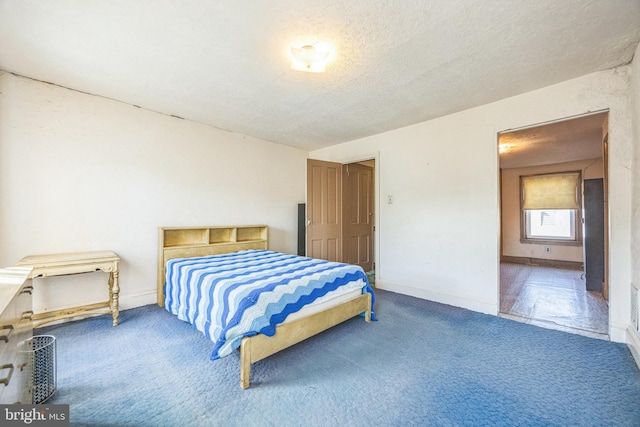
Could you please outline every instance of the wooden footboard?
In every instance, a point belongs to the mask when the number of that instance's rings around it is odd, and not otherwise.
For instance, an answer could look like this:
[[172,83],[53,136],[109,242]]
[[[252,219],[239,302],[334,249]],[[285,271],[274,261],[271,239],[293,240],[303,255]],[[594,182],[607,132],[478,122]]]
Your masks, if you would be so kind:
[[347,320],[359,314],[365,312],[365,322],[371,322],[371,294],[366,293],[343,303],[312,315],[276,326],[276,334],[271,337],[260,334],[243,339],[240,348],[240,385],[244,390],[250,386],[250,374],[251,364],[267,357]]

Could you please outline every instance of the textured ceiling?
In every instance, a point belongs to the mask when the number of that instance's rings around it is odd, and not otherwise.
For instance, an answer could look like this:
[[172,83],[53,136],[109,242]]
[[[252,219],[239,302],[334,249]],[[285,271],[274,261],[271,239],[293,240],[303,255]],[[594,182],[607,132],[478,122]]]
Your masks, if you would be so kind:
[[608,115],[607,111],[552,123],[499,134],[499,146],[505,147],[505,151],[500,153],[500,165],[502,169],[536,166],[582,160],[603,158],[603,126]]
[[[640,1],[636,0],[292,0],[180,1],[162,0],[0,0],[0,69],[29,77],[278,143],[311,150],[387,131],[512,96],[585,74],[629,63],[640,38]],[[288,48],[321,41],[334,45],[335,57],[323,75],[290,70]]]

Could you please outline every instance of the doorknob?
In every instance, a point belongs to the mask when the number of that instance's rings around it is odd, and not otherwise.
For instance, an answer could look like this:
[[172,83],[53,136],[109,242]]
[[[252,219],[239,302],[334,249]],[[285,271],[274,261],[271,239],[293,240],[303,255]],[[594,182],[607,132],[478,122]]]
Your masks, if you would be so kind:
[[311,219],[308,219],[307,222],[307,226],[311,224]]

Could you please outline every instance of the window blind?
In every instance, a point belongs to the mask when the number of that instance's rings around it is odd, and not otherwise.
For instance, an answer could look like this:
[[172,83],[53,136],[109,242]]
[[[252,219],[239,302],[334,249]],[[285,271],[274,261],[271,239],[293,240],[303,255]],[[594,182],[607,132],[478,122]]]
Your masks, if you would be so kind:
[[570,172],[572,173],[552,174],[521,177],[523,205],[523,209],[527,210],[534,209],[579,209],[579,186],[580,176],[579,172]]

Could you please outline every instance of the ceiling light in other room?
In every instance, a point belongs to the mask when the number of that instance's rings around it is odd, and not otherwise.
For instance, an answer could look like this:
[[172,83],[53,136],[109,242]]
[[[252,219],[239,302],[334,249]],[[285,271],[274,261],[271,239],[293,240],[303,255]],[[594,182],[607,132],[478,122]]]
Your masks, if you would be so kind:
[[509,151],[513,147],[509,144],[499,144],[499,153],[505,153]]
[[325,71],[326,66],[330,56],[330,50],[317,45],[305,45],[299,48],[291,47],[290,53],[291,53],[292,64],[291,68],[295,70],[320,73]]

